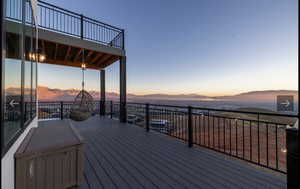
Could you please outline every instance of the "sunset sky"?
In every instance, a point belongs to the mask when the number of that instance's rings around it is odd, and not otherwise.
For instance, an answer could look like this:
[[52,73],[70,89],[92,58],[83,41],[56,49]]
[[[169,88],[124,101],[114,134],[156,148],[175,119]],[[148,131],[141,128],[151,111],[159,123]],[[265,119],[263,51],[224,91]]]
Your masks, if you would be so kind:
[[[127,79],[128,92],[138,94],[161,93],[177,94],[186,93],[195,93],[207,95],[224,95],[256,90],[285,89],[298,90],[298,0],[292,0],[197,0],[112,0],[74,0],[70,1],[46,0],[48,2],[125,29],[126,35],[127,71]],[[76,68],[39,64],[39,85],[47,86],[51,88],[81,88],[81,70]],[[107,91],[118,91],[119,81],[118,73],[119,63],[117,62],[108,68],[106,81]],[[99,71],[87,71],[87,78],[86,85],[87,89],[99,90]]]

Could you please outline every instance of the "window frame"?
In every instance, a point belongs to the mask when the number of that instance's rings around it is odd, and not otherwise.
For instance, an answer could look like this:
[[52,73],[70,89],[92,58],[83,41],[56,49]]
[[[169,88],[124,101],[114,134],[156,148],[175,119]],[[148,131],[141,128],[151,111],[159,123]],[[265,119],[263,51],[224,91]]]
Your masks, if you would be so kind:
[[[3,122],[4,114],[4,94],[3,96],[4,89],[3,91],[4,79],[3,80],[4,61],[3,50],[5,46],[4,40],[1,40],[0,47],[1,52],[0,53],[0,75],[0,91],[0,119],[1,135],[1,156],[3,156],[2,154],[4,154],[4,132]],[[3,0],[0,3],[0,29],[1,39],[5,39],[4,30],[5,32],[4,23],[3,25],[4,15],[4,10],[5,4]]]

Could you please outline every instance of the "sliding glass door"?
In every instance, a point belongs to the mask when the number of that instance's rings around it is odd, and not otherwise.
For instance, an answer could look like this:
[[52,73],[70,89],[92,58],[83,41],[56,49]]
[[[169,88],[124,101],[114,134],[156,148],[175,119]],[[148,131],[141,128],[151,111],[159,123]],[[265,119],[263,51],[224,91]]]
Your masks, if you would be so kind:
[[2,62],[2,93],[1,91],[2,99],[2,105],[3,117],[1,121],[2,139],[2,148],[5,153],[36,115],[36,84],[37,86],[36,77],[37,66],[35,58],[37,51],[37,30],[35,23],[31,1],[23,0],[5,0],[6,14],[12,14],[20,16],[18,20],[16,20],[5,18],[3,20],[5,29],[3,38],[4,40],[3,48],[5,53]]

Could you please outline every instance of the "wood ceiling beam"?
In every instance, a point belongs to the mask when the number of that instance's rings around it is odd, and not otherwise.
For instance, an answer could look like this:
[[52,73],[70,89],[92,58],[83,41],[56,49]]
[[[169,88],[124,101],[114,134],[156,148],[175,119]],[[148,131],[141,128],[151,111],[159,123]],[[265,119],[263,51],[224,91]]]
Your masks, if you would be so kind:
[[85,60],[86,58],[86,62],[89,62],[89,59],[93,53],[93,51],[89,51],[89,52],[86,57]]
[[77,53],[74,59],[73,58],[73,62],[76,62],[79,57],[80,54],[82,53],[83,49],[82,47]]
[[101,68],[99,69],[104,69],[106,67],[110,65],[120,59],[119,58],[118,56],[113,56],[108,59],[108,60],[101,64],[96,65]]
[[101,58],[107,54],[98,53],[89,63],[89,64],[93,64],[100,58]]
[[64,59],[66,62],[68,58],[71,50],[71,46],[68,46],[67,52]]
[[45,41],[44,40],[40,40],[41,47],[42,48],[38,49],[42,51],[37,53],[46,53],[45,45]]
[[56,60],[57,58],[57,52],[59,44],[57,42],[55,45],[55,49],[53,59]]
[[111,58],[115,56],[114,55],[106,54],[105,56],[101,57],[101,60],[100,58],[96,65],[98,66],[104,63]]
[[87,58],[91,56],[93,53],[93,51],[89,51],[88,55],[87,53]]

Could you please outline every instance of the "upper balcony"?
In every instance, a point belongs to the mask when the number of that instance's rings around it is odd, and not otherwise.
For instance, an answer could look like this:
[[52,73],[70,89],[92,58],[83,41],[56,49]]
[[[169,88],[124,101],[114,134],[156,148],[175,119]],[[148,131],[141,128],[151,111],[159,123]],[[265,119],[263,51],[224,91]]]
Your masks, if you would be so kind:
[[[38,1],[38,8],[37,15],[39,19],[37,24],[38,28],[39,44],[39,51],[46,55],[45,63],[69,66],[80,67],[82,62],[82,58],[84,55],[84,61],[88,69],[102,69],[108,66],[114,62],[120,60],[120,56],[125,56],[124,34],[124,30],[119,28],[71,11],[65,9],[42,1]],[[7,3],[6,8],[7,28],[10,33],[8,37],[8,41],[13,41],[20,31],[22,19],[21,0],[12,0]],[[29,3],[26,9],[26,22],[29,28],[33,15],[27,9],[29,10]],[[8,52],[8,57],[15,58],[14,55],[19,53]]]

